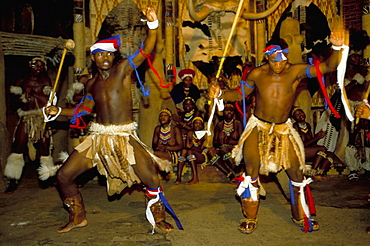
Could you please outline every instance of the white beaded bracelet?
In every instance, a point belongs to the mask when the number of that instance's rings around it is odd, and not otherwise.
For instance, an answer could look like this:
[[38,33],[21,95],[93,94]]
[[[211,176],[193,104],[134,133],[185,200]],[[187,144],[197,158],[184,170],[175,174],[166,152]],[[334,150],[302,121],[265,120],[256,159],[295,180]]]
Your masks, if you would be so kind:
[[159,24],[158,19],[157,20],[150,22],[151,21],[147,21],[147,25],[149,28],[150,29],[154,29],[158,28]]
[[332,45],[332,49],[335,50],[340,50],[344,47],[342,46],[338,46]]

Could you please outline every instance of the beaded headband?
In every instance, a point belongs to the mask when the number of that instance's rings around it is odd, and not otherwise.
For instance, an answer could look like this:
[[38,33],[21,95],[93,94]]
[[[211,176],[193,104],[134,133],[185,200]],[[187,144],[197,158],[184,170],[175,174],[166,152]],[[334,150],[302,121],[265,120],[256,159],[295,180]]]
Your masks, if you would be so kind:
[[165,108],[166,109],[162,109],[160,112],[160,115],[162,112],[166,113],[171,117],[172,117],[172,113],[169,109]]
[[295,112],[298,110],[302,110],[303,111],[300,107],[294,107],[291,112],[291,116],[293,117]]
[[198,116],[196,117],[192,120],[192,124],[193,123],[197,120],[203,121],[201,122],[203,123],[204,122],[203,118],[202,118]]

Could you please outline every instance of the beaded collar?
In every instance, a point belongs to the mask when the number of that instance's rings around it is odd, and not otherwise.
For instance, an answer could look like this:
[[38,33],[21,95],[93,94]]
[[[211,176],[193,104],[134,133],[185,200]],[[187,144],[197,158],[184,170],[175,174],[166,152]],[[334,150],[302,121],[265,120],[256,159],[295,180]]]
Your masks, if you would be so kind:
[[161,143],[166,144],[168,143],[171,137],[171,124],[170,124],[166,127],[161,126],[160,133],[160,137],[159,135],[160,141]]
[[307,133],[308,131],[308,124],[307,126],[306,122],[302,123],[298,122],[298,125],[300,129],[303,133]]

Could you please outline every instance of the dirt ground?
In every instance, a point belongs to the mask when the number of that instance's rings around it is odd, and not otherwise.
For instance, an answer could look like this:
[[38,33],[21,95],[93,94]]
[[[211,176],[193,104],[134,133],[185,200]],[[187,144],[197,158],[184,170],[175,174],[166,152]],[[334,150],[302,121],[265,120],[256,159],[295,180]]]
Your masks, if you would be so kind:
[[[263,183],[267,193],[266,199],[261,201],[259,213],[259,225],[257,230],[249,235],[242,234],[236,229],[242,216],[240,206],[234,192],[235,184],[203,182],[195,185],[174,185],[172,180],[163,182],[166,197],[184,226],[184,230],[175,229],[171,232],[165,232],[158,229],[155,234],[150,234],[151,228],[145,217],[145,204],[140,185],[128,190],[122,197],[107,197],[105,187],[96,179],[90,180],[80,190],[84,199],[89,223],[87,227],[75,229],[65,234],[59,234],[55,231],[67,222],[68,214],[63,208],[56,187],[43,188],[37,180],[35,167],[30,166],[25,174],[17,191],[11,195],[0,193],[0,246],[67,245],[79,245],[100,246],[127,245],[131,246],[154,245],[194,246],[203,245],[238,245],[242,244],[257,245],[319,245],[369,245],[370,235],[366,234],[365,228],[370,226],[370,211],[367,205],[367,196],[370,192],[370,181],[362,178],[358,183],[349,182],[345,177],[333,177],[327,182],[315,182],[310,185],[316,202],[317,218],[322,227],[318,232],[304,233],[290,221],[290,207],[275,182]],[[168,222],[175,224],[173,219],[168,215]]]

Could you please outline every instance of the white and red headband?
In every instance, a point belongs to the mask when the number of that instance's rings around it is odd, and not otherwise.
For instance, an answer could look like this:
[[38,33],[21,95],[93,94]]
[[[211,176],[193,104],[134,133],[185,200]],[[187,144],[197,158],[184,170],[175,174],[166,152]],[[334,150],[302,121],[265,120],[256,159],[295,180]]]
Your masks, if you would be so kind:
[[94,54],[98,52],[106,51],[109,52],[113,52],[117,51],[120,46],[120,35],[117,35],[110,38],[100,40],[94,43],[90,48],[91,53]]

